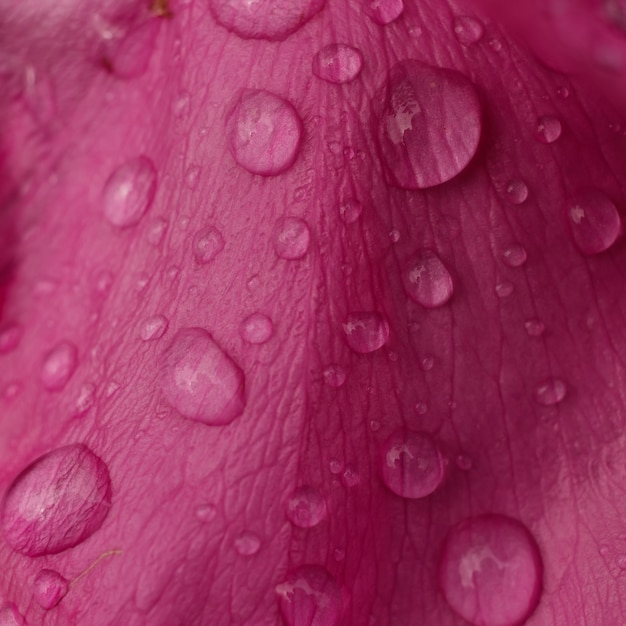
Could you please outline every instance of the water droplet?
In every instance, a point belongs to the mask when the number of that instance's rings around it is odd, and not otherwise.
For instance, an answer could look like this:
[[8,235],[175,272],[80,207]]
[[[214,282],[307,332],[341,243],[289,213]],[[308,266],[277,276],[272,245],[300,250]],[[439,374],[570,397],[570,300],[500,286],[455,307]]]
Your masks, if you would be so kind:
[[415,407],[415,410],[418,415],[425,415],[428,410],[427,404],[422,402],[418,402]]
[[472,469],[473,463],[471,458],[463,454],[459,454],[456,458],[456,463],[458,468],[463,471],[468,471]]
[[435,253],[429,250],[422,250],[415,255],[405,266],[402,276],[403,284],[408,295],[417,303],[427,308],[433,308],[441,306],[448,302],[453,294],[453,283],[451,275],[442,261]]
[[550,115],[546,115],[538,118],[537,123],[535,136],[537,140],[543,143],[550,144],[556,141],[561,136],[562,128],[561,122],[557,117]]
[[153,222],[150,226],[147,231],[147,238],[149,243],[157,248],[162,243],[163,239],[168,227],[168,223],[165,219],[159,218]]
[[608,546],[604,544],[600,546],[598,552],[599,550],[600,555],[605,556],[606,556],[609,554],[610,550]]
[[143,341],[151,341],[160,339],[166,332],[170,323],[167,318],[160,314],[149,317],[142,321],[139,332],[140,336]]
[[401,236],[399,231],[396,229],[392,229],[389,234],[389,238],[392,243],[397,243],[400,239]]
[[199,328],[184,328],[177,333],[163,356],[163,363],[160,374],[160,384],[162,392],[169,404],[183,416],[210,425],[224,425],[230,423],[243,412],[246,402],[244,388],[244,375],[241,369],[221,348],[206,330]]
[[[189,114],[191,102],[191,96],[188,92],[184,91],[179,93],[172,105],[172,111],[175,117],[179,118],[184,118]],[[198,172],[199,174],[199,168],[197,168]]]
[[255,39],[282,40],[297,30],[315,15],[325,5],[325,0],[274,0],[270,2],[260,2],[244,0],[209,0],[209,7],[216,21],[224,27],[245,39]]
[[111,487],[108,469],[105,463],[88,448],[80,443],[58,448],[40,457],[27,467],[12,483],[2,504],[4,537],[15,551],[31,557],[54,554],[75,546],[84,541],[100,528],[111,508]]
[[327,45],[320,49],[313,59],[312,66],[312,70],[315,75],[324,80],[331,83],[341,84],[354,80],[359,74],[362,68],[363,62],[363,58],[361,53],[358,49],[346,44],[335,43]]
[[329,386],[335,388],[341,387],[345,383],[346,377],[346,371],[341,365],[337,364],[330,364],[324,369],[323,374],[324,382]]
[[242,556],[251,556],[259,552],[261,544],[260,540],[254,533],[247,531],[241,534],[240,536],[235,539],[234,544],[236,551]]
[[435,360],[433,356],[431,355],[426,355],[422,360],[421,364],[424,371],[431,371],[434,366]]
[[21,325],[13,323],[5,326],[0,329],[0,354],[5,354],[15,350],[18,346],[23,335],[23,329]]
[[362,354],[373,352],[381,348],[387,343],[389,336],[389,325],[386,319],[378,312],[354,312],[349,315],[343,324],[343,328],[346,338],[349,347],[356,352]]
[[342,482],[344,486],[350,488],[355,486],[360,483],[360,476],[357,470],[353,466],[349,465],[344,468],[342,475]]
[[503,253],[503,262],[510,267],[515,268],[522,266],[527,261],[527,253],[524,247],[519,244],[512,244],[505,249]]
[[379,25],[387,25],[399,18],[404,10],[403,0],[365,0],[363,7],[364,13]]
[[64,388],[76,370],[78,358],[77,350],[73,343],[66,341],[62,341],[54,347],[45,355],[40,374],[40,379],[45,389],[52,391],[59,391]]
[[512,204],[518,205],[524,203],[527,199],[529,194],[527,184],[520,179],[513,179],[508,182],[505,190],[507,198]]
[[39,605],[46,610],[50,610],[60,602],[67,594],[69,590],[69,583],[63,576],[54,570],[47,569],[43,569],[38,572],[34,581],[34,596]]
[[[302,131],[302,122],[294,107],[286,100],[272,93],[262,90],[245,90],[231,108],[226,117],[226,134],[230,150],[236,162],[251,173],[267,176],[274,176],[287,170],[295,161],[300,146]],[[254,6],[272,6],[265,3],[255,3]]]
[[379,421],[374,419],[373,419],[371,420],[370,421],[370,429],[374,432],[378,432],[380,429],[381,425]]
[[192,247],[195,261],[199,264],[208,264],[224,249],[225,243],[220,232],[213,227],[207,227],[197,232],[194,237]]
[[153,202],[157,186],[157,174],[154,164],[148,157],[141,155],[125,162],[116,169],[109,177],[105,183],[102,194],[102,208],[104,216],[113,225],[120,228],[126,228],[138,224]]
[[0,626],[25,626],[26,624],[24,617],[19,611],[17,607],[14,603],[4,603],[0,609]]
[[21,392],[23,388],[22,384],[18,382],[12,382],[7,384],[2,393],[3,398],[8,401],[15,399]]
[[492,38],[488,43],[489,46],[496,52],[500,52],[502,48],[502,44],[498,39]]
[[185,182],[188,188],[192,190],[196,189],[200,178],[201,168],[197,165],[190,165],[187,169],[185,173]]
[[531,337],[540,337],[544,333],[545,329],[545,325],[541,320],[537,319],[530,319],[525,322],[525,327],[527,334]]
[[286,515],[291,523],[301,528],[310,528],[315,526],[325,519],[327,512],[327,506],[323,494],[317,489],[310,486],[303,486],[296,489],[290,497],[287,503]]
[[382,444],[380,466],[383,482],[394,493],[404,498],[423,498],[433,493],[441,484],[444,478],[444,460],[440,450],[431,436],[426,433],[403,430],[397,430]]
[[215,518],[217,514],[217,510],[214,505],[209,503],[197,505],[195,512],[195,515],[198,520],[203,523],[207,523],[211,522]]
[[273,321],[267,316],[260,313],[253,313],[242,321],[240,328],[240,334],[243,340],[251,344],[262,344],[268,341],[273,336]]
[[465,46],[469,46],[481,40],[484,35],[484,28],[481,22],[475,18],[470,16],[456,16],[453,21],[453,30],[458,42]]
[[556,378],[550,378],[538,385],[535,389],[534,396],[537,403],[544,406],[552,406],[561,402],[565,398],[567,391],[567,387],[563,380]]
[[276,254],[281,258],[287,260],[296,260],[305,256],[309,248],[310,240],[310,231],[308,225],[303,219],[291,216],[286,216],[279,219],[275,226],[273,234],[273,244]]
[[156,40],[162,20],[151,19],[131,29],[122,39],[109,39],[106,55],[107,63],[117,77],[125,79],[137,78],[146,72],[155,48]]
[[363,209],[362,205],[355,199],[351,198],[342,203],[339,208],[340,218],[347,224],[355,223],[361,216]]
[[514,285],[508,281],[504,281],[496,284],[495,289],[496,295],[500,298],[507,298],[512,294],[514,290]]
[[336,580],[325,568],[315,565],[304,565],[292,571],[288,574],[285,581],[276,587],[280,609],[287,626],[338,626],[343,607],[341,590]]
[[481,133],[481,106],[475,86],[462,74],[453,70],[432,67],[413,60],[399,62],[390,71],[386,85],[376,94],[375,103],[380,148],[390,176],[395,184],[407,189],[426,188],[441,184],[458,175],[469,163],[477,150]]
[[589,189],[578,193],[568,204],[568,219],[573,239],[579,250],[586,255],[594,255],[605,251],[614,244],[621,232],[621,220],[615,204],[603,193],[594,189]]
[[329,467],[331,474],[336,475],[337,475],[342,472],[343,467],[343,463],[338,459],[334,458],[332,459],[331,459],[329,463]]
[[88,383],[81,386],[75,405],[75,412],[74,416],[77,417],[83,416],[94,405],[96,388],[94,384]]
[[467,519],[453,527],[446,537],[440,563],[439,579],[446,601],[457,614],[472,624],[523,624],[536,607],[540,598],[543,566],[538,547],[533,537],[519,521],[501,515],[486,515]]

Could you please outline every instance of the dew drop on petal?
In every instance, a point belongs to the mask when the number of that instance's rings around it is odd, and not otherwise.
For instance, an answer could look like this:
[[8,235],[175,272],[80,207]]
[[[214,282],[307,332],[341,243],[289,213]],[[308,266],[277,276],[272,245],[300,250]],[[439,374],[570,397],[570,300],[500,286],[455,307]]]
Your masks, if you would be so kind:
[[389,325],[386,319],[379,312],[354,312],[348,315],[343,325],[343,329],[349,347],[356,352],[362,354],[373,352],[381,348],[387,343],[389,336]]
[[434,366],[435,362],[435,358],[431,355],[427,355],[422,359],[421,363],[422,369],[425,371],[431,371]]
[[60,602],[67,594],[69,590],[69,583],[64,577],[55,570],[47,569],[42,569],[37,574],[34,581],[34,596],[39,605],[46,610],[50,610]]
[[44,388],[50,391],[59,391],[64,388],[76,370],[78,359],[77,349],[73,343],[66,341],[62,341],[54,347],[45,355],[41,369],[40,375],[40,379]]
[[415,405],[415,410],[418,415],[423,415],[427,413],[428,409],[427,403],[419,402]]
[[507,281],[503,281],[496,284],[495,289],[496,295],[501,299],[509,297],[514,291],[514,286],[511,282]]
[[449,606],[461,617],[476,626],[523,624],[537,606],[541,592],[543,569],[541,558],[536,542],[525,526],[516,520],[502,515],[485,515],[466,519],[452,528],[446,537],[440,563],[439,572],[440,587]]
[[317,488],[309,486],[303,486],[296,489],[288,499],[286,513],[287,517],[292,524],[301,528],[310,528],[317,525],[326,518],[327,512],[327,506],[323,495]]
[[614,244],[621,232],[621,220],[615,204],[604,194],[598,190],[590,189],[580,192],[569,201],[567,211],[569,225],[574,242],[580,251],[586,255],[594,255],[605,251]]
[[346,44],[334,43],[325,46],[319,50],[313,59],[312,66],[313,73],[318,77],[328,82],[338,84],[349,82],[355,79],[361,71],[363,63],[363,57],[361,53],[358,49]]
[[360,483],[360,476],[356,468],[351,465],[347,465],[344,469],[342,473],[341,478],[342,483],[345,487],[350,488],[354,487]]
[[343,464],[339,459],[333,458],[329,460],[329,469],[331,474],[336,475],[340,474],[343,468]]
[[344,201],[339,207],[339,213],[342,220],[347,224],[355,223],[361,216],[363,209],[362,204],[355,199],[351,198]]
[[78,417],[82,416],[90,410],[95,403],[96,386],[90,382],[82,385],[75,403],[75,411],[74,416]]
[[262,344],[268,341],[273,336],[273,321],[267,316],[258,312],[250,315],[241,322],[240,329],[240,335],[243,340],[250,344]]
[[529,193],[526,183],[520,179],[512,179],[508,181],[505,190],[506,196],[509,202],[516,205],[522,204],[527,200]]
[[395,229],[392,229],[389,233],[389,238],[392,243],[396,243],[399,241],[401,236],[399,230]]
[[365,0],[363,7],[363,12],[375,22],[380,25],[387,25],[399,18],[404,10],[404,5],[403,0]]
[[310,242],[310,231],[308,225],[303,219],[291,216],[286,216],[279,219],[276,224],[273,233],[273,243],[274,249],[278,257],[287,260],[296,260],[305,256],[308,251]]
[[235,548],[239,555],[244,556],[251,556],[259,552],[261,542],[257,535],[251,532],[247,531],[241,534],[235,539],[234,544]]
[[341,365],[337,364],[331,364],[324,368],[323,373],[324,382],[329,386],[334,388],[338,388],[342,386],[345,382],[346,378],[346,371]]
[[165,316],[159,314],[147,318],[142,321],[139,332],[140,336],[143,341],[151,341],[160,339],[164,335],[168,328],[169,322]]
[[197,264],[204,265],[210,263],[224,248],[225,244],[224,240],[220,232],[216,229],[212,227],[207,227],[198,231],[194,236],[192,246],[194,258]]
[[484,25],[477,19],[470,16],[456,16],[453,20],[453,31],[459,43],[465,46],[469,46],[481,40],[484,35]]
[[505,249],[503,253],[503,260],[505,264],[512,268],[516,268],[521,266],[527,261],[527,253],[524,247],[519,244],[512,244]]
[[539,384],[535,389],[534,396],[537,403],[544,406],[552,406],[558,404],[565,398],[567,391],[567,386],[563,380],[556,378],[550,378]]
[[215,505],[209,503],[205,503],[197,506],[195,510],[195,515],[198,520],[203,523],[208,523],[215,519],[217,512]]
[[0,608],[0,626],[27,626],[24,618],[14,603],[5,603]]
[[550,115],[546,115],[538,118],[535,132],[535,136],[538,141],[542,143],[550,144],[556,141],[561,136],[562,130],[562,126],[560,121],[557,117]]
[[226,135],[230,151],[236,162],[251,173],[266,176],[274,176],[287,170],[295,161],[300,146],[302,131],[302,122],[294,107],[286,100],[265,90],[244,90],[226,115]]
[[2,521],[5,539],[15,551],[31,557],[54,554],[75,546],[84,541],[100,528],[111,508],[111,487],[108,469],[105,463],[83,444],[72,444],[54,450],[38,458],[24,470],[11,484],[2,504]]
[[545,329],[545,325],[541,320],[537,319],[530,319],[525,322],[525,327],[527,334],[531,337],[540,337],[544,333]]
[[407,294],[417,303],[427,308],[433,308],[441,306],[448,302],[453,294],[453,283],[451,275],[442,261],[435,253],[429,250],[422,250],[409,260],[406,264],[402,273],[402,281]]
[[201,328],[185,328],[180,330],[164,352],[160,375],[160,384],[161,390],[168,403],[183,416],[210,425],[225,425],[230,423],[243,412],[246,402],[244,387],[245,380],[242,370],[222,349],[207,331]]
[[473,465],[472,459],[468,456],[464,454],[459,454],[456,458],[456,464],[459,469],[463,471],[468,471],[472,469]]
[[20,343],[23,333],[23,329],[21,325],[17,324],[9,324],[0,328],[0,354],[6,354],[16,349]]

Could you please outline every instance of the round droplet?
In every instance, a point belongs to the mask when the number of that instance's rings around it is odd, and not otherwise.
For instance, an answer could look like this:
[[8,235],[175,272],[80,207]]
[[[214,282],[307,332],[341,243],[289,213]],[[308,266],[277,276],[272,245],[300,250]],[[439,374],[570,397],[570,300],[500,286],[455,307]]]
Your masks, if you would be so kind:
[[564,381],[557,378],[550,378],[538,385],[535,389],[534,396],[537,403],[544,406],[552,406],[561,402],[565,398],[567,391],[567,387]]
[[423,415],[427,413],[428,409],[427,403],[419,402],[415,405],[415,410],[418,415]]
[[315,75],[324,80],[331,83],[341,84],[354,80],[361,71],[363,63],[363,58],[361,53],[358,49],[346,44],[335,43],[327,45],[320,49],[313,59],[312,66],[312,70]]
[[296,489],[290,497],[287,503],[286,515],[291,523],[301,528],[311,528],[319,524],[327,516],[327,507],[325,499],[319,490],[310,486],[304,486]]
[[330,364],[324,369],[323,374],[324,382],[329,386],[334,388],[338,388],[342,386],[345,382],[346,378],[346,372],[344,368],[340,365],[336,364]]
[[160,376],[160,384],[162,392],[169,404],[183,416],[210,425],[224,425],[230,423],[243,412],[246,403],[244,387],[244,373],[214,340],[206,330],[199,328],[184,328],[178,332],[164,353]]
[[365,14],[378,24],[382,25],[386,25],[396,20],[404,12],[404,7],[403,0],[365,0],[363,10]]
[[105,463],[88,448],[81,444],[72,444],[54,450],[40,457],[25,469],[11,484],[2,503],[2,521],[5,538],[14,550],[31,557],[54,554],[75,546],[84,541],[100,528],[111,508],[111,487],[108,469]]
[[197,506],[195,512],[196,518],[203,523],[208,523],[215,519],[217,512],[216,506],[210,503],[205,503]]
[[502,515],[485,515],[464,520],[449,531],[444,544],[439,571],[440,585],[447,602],[457,614],[475,626],[510,626],[524,623],[537,606],[541,591],[543,567],[538,547],[533,537],[520,522]]
[[579,250],[586,255],[594,255],[605,251],[614,244],[621,232],[621,220],[615,204],[605,195],[597,190],[590,189],[578,193],[568,204],[568,219],[573,239]]
[[347,224],[351,224],[357,222],[361,215],[363,210],[362,204],[355,199],[351,198],[342,203],[339,208],[340,218]]
[[58,344],[47,353],[44,358],[40,374],[40,379],[44,387],[50,391],[59,391],[64,388],[76,370],[78,358],[77,350],[74,344],[67,341],[63,341]]
[[347,465],[342,472],[341,481],[344,486],[348,488],[354,487],[360,483],[360,476],[357,469],[351,465]]
[[46,610],[50,610],[60,602],[67,594],[69,590],[69,583],[63,576],[54,570],[46,569],[42,569],[37,574],[34,581],[34,597],[41,607]]
[[343,467],[343,463],[338,459],[334,458],[329,461],[329,469],[332,475],[337,475],[342,472]]
[[403,430],[397,430],[381,446],[380,464],[381,475],[384,483],[392,492],[404,498],[416,499],[425,497],[433,493],[441,484],[444,478],[444,460],[440,450],[431,436],[426,433]]
[[346,553],[345,549],[343,548],[335,548],[333,553],[334,557],[337,562],[341,562],[345,559]]
[[527,334],[531,337],[540,337],[544,333],[545,329],[545,325],[541,320],[537,319],[533,319],[525,321],[525,327]]
[[161,23],[160,19],[150,19],[133,28],[122,39],[110,39],[106,56],[107,64],[118,78],[131,79],[140,76],[146,72],[155,48],[157,37]]
[[562,126],[560,121],[557,117],[550,115],[546,115],[538,118],[536,127],[535,136],[538,141],[548,144],[555,142],[560,137],[562,130]]
[[305,256],[309,248],[310,240],[310,231],[308,225],[303,219],[291,216],[287,216],[278,220],[275,226],[273,234],[273,244],[276,254],[281,258],[287,260],[296,260]]
[[[235,161],[251,173],[267,176],[273,176],[283,172],[293,165],[300,146],[302,131],[302,123],[294,107],[286,100],[265,90],[245,90],[228,112],[226,118],[226,134],[229,147]],[[264,2],[254,4],[265,6],[270,4]]]
[[405,266],[402,276],[403,284],[408,295],[417,303],[427,308],[433,308],[441,306],[448,302],[453,294],[453,283],[451,275],[442,261],[435,253],[429,250],[424,250],[417,253]]
[[434,367],[435,361],[434,357],[432,355],[428,355],[423,358],[421,362],[422,368],[425,371],[430,371]]
[[197,165],[190,165],[185,173],[185,181],[188,188],[192,190],[196,189],[198,185],[200,178],[201,168]]
[[16,349],[20,343],[23,333],[23,328],[18,324],[8,324],[0,329],[0,354],[6,354]]
[[509,202],[516,205],[523,204],[527,199],[529,194],[527,184],[520,179],[512,179],[507,184],[505,190],[506,196]]
[[273,321],[267,316],[260,313],[253,313],[242,321],[240,328],[240,334],[243,340],[251,344],[262,344],[268,341],[273,336]]
[[236,551],[242,556],[251,556],[259,552],[261,543],[259,538],[253,533],[247,531],[236,537],[234,544]]
[[315,565],[304,565],[290,572],[285,581],[276,587],[280,609],[287,626],[337,626],[339,622],[343,608],[341,590],[336,580],[325,568]]
[[396,229],[392,229],[389,233],[389,237],[392,243],[397,243],[400,239],[401,236],[399,231]]
[[156,315],[145,319],[140,326],[140,336],[143,341],[151,341],[160,339],[166,332],[170,322],[162,315]]
[[202,265],[210,263],[224,248],[225,243],[221,234],[216,228],[208,227],[197,232],[194,237],[192,246],[195,262]]
[[394,183],[401,187],[409,189],[426,188],[441,184],[458,175],[469,163],[477,150],[481,133],[481,107],[476,88],[463,74],[453,70],[432,67],[413,60],[399,62],[390,71],[386,85],[376,95],[375,102],[377,133],[382,155],[387,166],[389,175]]
[[453,30],[458,42],[465,46],[469,46],[481,40],[484,35],[484,27],[482,23],[474,17],[468,16],[456,16],[453,21]]
[[378,312],[354,312],[349,315],[343,324],[343,328],[346,338],[349,347],[356,352],[362,354],[373,352],[383,347],[389,339],[389,325],[386,319]]
[[468,456],[463,454],[459,454],[456,458],[456,463],[458,468],[463,471],[468,471],[472,469],[473,465],[472,459]]
[[0,626],[27,626],[23,616],[14,603],[5,603],[0,608]]
[[503,253],[503,262],[510,267],[515,268],[522,266],[527,261],[527,253],[524,247],[519,244],[512,244],[505,249]]
[[514,285],[508,281],[504,281],[496,284],[495,289],[496,295],[501,299],[509,297],[514,291]]
[[209,0],[209,7],[216,21],[224,27],[245,39],[255,39],[282,40],[297,30],[315,15],[325,5],[325,0],[273,0],[269,1],[231,0]]
[[157,174],[154,164],[148,157],[141,155],[127,161],[117,168],[109,177],[104,186],[102,196],[102,209],[105,217],[113,225],[120,228],[132,227],[138,224],[153,202],[157,186]]

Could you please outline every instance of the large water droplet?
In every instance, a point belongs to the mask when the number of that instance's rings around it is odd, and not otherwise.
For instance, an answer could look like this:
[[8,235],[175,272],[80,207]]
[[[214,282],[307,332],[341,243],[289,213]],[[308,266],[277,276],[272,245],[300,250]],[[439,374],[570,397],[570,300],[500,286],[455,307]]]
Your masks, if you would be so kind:
[[402,276],[403,284],[408,295],[417,303],[428,308],[434,308],[446,304],[453,294],[453,283],[451,275],[442,261],[435,253],[429,250],[422,250],[409,260],[404,269]]
[[290,522],[296,526],[303,528],[310,528],[319,524],[327,516],[327,509],[326,502],[321,492],[316,488],[309,486],[303,486],[296,489],[289,498],[287,504],[286,515]]
[[72,444],[54,450],[40,457],[22,471],[9,488],[2,504],[2,521],[5,538],[14,550],[31,557],[58,553],[84,541],[100,528],[111,508],[111,487],[108,469],[105,463],[88,448],[81,444]]
[[386,85],[377,93],[374,101],[378,140],[390,176],[394,183],[407,189],[426,188],[441,184],[458,175],[469,163],[477,150],[481,133],[481,108],[477,92],[473,84],[462,74],[453,70],[432,67],[413,60],[397,63],[390,71]]
[[245,39],[259,39],[280,40],[284,39],[302,26],[325,5],[325,0],[273,0],[269,1],[231,0],[209,0],[209,6],[214,17],[218,23]]
[[162,20],[151,19],[133,28],[120,40],[110,40],[109,49],[106,53],[106,61],[116,76],[126,79],[136,78],[146,72],[155,48],[156,40]]
[[363,7],[363,12],[375,22],[381,25],[386,25],[396,20],[403,13],[404,9],[403,0],[365,0]]
[[313,59],[312,66],[313,73],[320,78],[328,82],[340,84],[352,81],[358,76],[362,68],[363,62],[363,58],[361,53],[358,49],[346,44],[335,43],[327,45],[320,49]]
[[162,315],[157,315],[144,319],[140,326],[140,336],[143,341],[152,341],[160,339],[164,335],[168,328],[170,322]]
[[456,16],[453,20],[453,30],[458,42],[465,46],[469,46],[481,40],[484,35],[484,27],[482,23],[474,17],[468,16]]
[[25,626],[26,624],[25,620],[15,604],[10,602],[3,604],[0,608],[0,626]]
[[217,229],[211,227],[207,227],[197,232],[194,237],[192,247],[195,261],[199,264],[208,264],[224,249],[225,243],[221,234]]
[[403,430],[397,430],[382,444],[380,466],[383,482],[394,493],[404,498],[422,498],[431,494],[440,486],[444,478],[444,459],[437,445],[431,436],[426,433]]
[[44,387],[50,391],[59,391],[64,388],[76,370],[78,358],[77,350],[74,344],[67,341],[62,341],[54,347],[45,355],[40,374],[40,379]]
[[235,539],[234,544],[236,551],[242,556],[251,556],[259,552],[261,541],[253,532],[245,531]]
[[339,585],[335,579],[325,568],[315,565],[303,565],[289,573],[285,581],[276,587],[281,612],[288,626],[337,626],[343,609],[341,591]]
[[505,191],[507,199],[513,204],[518,205],[524,203],[527,199],[529,194],[527,185],[522,179],[511,179],[507,184]]
[[537,606],[541,591],[543,565],[535,540],[521,523],[508,517],[499,515],[485,515],[464,520],[450,530],[446,538],[440,564],[439,579],[446,601],[457,614],[475,626],[506,626],[524,623]]
[[573,239],[576,245],[583,254],[592,255],[600,253],[608,249],[614,244],[621,232],[621,220],[615,204],[604,194],[597,190],[591,189],[579,192],[568,204],[568,219]]
[[244,319],[240,326],[240,334],[243,340],[251,344],[262,344],[266,342],[272,337],[273,331],[273,321],[267,316],[258,312],[252,314]]
[[102,199],[102,208],[104,216],[111,224],[120,228],[126,228],[138,224],[153,202],[157,186],[157,174],[154,164],[148,157],[141,155],[125,162],[121,165],[109,176],[103,188]]
[[17,324],[9,324],[0,329],[0,354],[6,354],[16,349],[20,343],[23,333],[23,329],[21,325]]
[[228,112],[226,118],[226,132],[228,144],[235,161],[251,173],[267,176],[277,175],[291,167],[295,160],[300,146],[302,131],[302,123],[298,114],[292,105],[286,100],[265,90],[245,90]]
[[63,576],[56,571],[48,569],[42,569],[37,574],[34,581],[34,596],[39,605],[46,610],[50,610],[60,602],[67,594],[69,590],[69,583]]
[[556,117],[551,115],[546,115],[538,118],[535,135],[538,141],[548,144],[552,143],[558,139],[561,135],[562,127],[560,120]]
[[376,351],[385,345],[389,337],[389,325],[386,319],[379,312],[354,312],[348,315],[343,325],[343,329],[346,335],[346,339],[349,347],[353,350],[358,353],[364,354]]
[[199,328],[186,328],[179,331],[163,354],[163,363],[160,374],[160,384],[162,392],[169,404],[185,417],[211,425],[224,425],[230,423],[243,412],[246,402],[244,388],[244,373],[214,340],[206,330]]
[[510,267],[515,268],[522,266],[527,261],[527,253],[524,247],[520,244],[513,244],[504,249],[503,256],[504,263]]
[[276,224],[273,233],[273,244],[276,254],[281,258],[287,260],[294,260],[299,259],[306,255],[309,248],[310,240],[310,231],[308,225],[303,219],[291,216],[286,216],[279,219]]
[[565,398],[567,391],[567,387],[564,381],[557,378],[551,378],[539,384],[535,389],[534,394],[536,402],[544,406],[552,406],[561,402]]

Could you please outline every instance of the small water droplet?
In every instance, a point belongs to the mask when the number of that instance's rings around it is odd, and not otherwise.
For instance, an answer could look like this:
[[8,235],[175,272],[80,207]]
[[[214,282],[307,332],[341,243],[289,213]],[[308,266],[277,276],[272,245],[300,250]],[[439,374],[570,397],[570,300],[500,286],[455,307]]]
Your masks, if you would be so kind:
[[190,165],[187,169],[185,173],[185,182],[188,188],[192,190],[196,189],[198,185],[200,178],[201,168],[197,165]]
[[404,10],[403,0],[365,0],[363,7],[364,13],[379,25],[387,25],[399,18]]
[[424,415],[428,410],[427,404],[422,402],[418,402],[415,407],[415,410],[418,415]]
[[568,214],[570,229],[574,242],[580,251],[586,255],[598,254],[607,250],[614,244],[621,232],[621,218],[614,203],[604,194],[598,190],[590,189],[578,193],[568,204]]
[[291,216],[285,216],[277,221],[273,234],[273,243],[274,249],[278,257],[287,260],[296,260],[305,256],[308,251],[310,243],[310,231],[308,225],[303,219]]
[[453,30],[458,42],[465,46],[469,46],[481,40],[484,35],[484,25],[477,19],[470,16],[456,16],[453,21]]
[[273,336],[273,321],[267,316],[258,312],[250,315],[243,320],[240,326],[240,335],[243,340],[251,344],[262,344],[268,341]]
[[516,268],[521,266],[527,261],[527,253],[524,247],[520,244],[515,243],[509,246],[503,251],[503,260],[505,264],[512,268]]
[[341,365],[337,364],[331,364],[324,368],[323,373],[324,382],[329,386],[334,388],[338,388],[342,386],[345,382],[346,378],[346,371]]
[[326,502],[321,492],[316,488],[309,486],[303,486],[296,489],[288,499],[286,513],[287,517],[292,524],[301,528],[311,528],[317,525],[324,520],[327,514],[327,507]]
[[401,236],[399,231],[400,230],[394,229],[389,232],[389,238],[392,243],[397,243],[400,239]]
[[255,555],[259,551],[261,543],[259,538],[253,532],[246,531],[236,538],[234,544],[236,551],[242,556],[250,556]]
[[197,232],[194,236],[192,246],[195,262],[201,265],[207,264],[214,260],[217,255],[224,249],[225,243],[221,234],[218,230],[212,227],[206,227]]
[[567,387],[565,382],[557,378],[550,378],[538,385],[535,389],[534,396],[537,403],[543,406],[552,406],[561,402],[565,398],[567,391]]
[[371,420],[370,421],[370,428],[372,432],[376,432],[380,430],[381,425],[379,421],[374,419],[373,419]]
[[540,337],[544,333],[545,329],[545,325],[541,320],[537,319],[530,319],[525,322],[525,327],[527,334],[531,337]]
[[344,486],[350,488],[355,486],[360,483],[360,476],[358,472],[355,467],[349,465],[344,468],[342,475],[342,482]]
[[463,454],[459,454],[456,458],[456,463],[458,468],[463,471],[468,471],[472,469],[473,463],[471,458]]
[[16,323],[8,324],[0,328],[0,354],[6,354],[16,349],[21,341],[23,334],[23,330],[22,326]]
[[3,398],[7,401],[10,401],[14,399],[20,394],[23,389],[22,383],[17,382],[12,382],[7,384],[2,393]]
[[148,242],[152,245],[156,247],[160,246],[162,242],[168,227],[168,222],[162,218],[158,218],[150,225],[147,231],[147,236]]
[[435,359],[432,355],[426,355],[422,360],[421,364],[424,371],[430,371],[434,367]]
[[339,208],[340,218],[347,224],[355,223],[361,216],[363,208],[360,202],[353,198],[350,198],[343,202]]
[[106,387],[105,390],[105,397],[108,398],[112,397],[120,388],[121,384],[114,380],[113,380],[109,382],[108,382]]
[[95,398],[96,386],[90,382],[81,386],[75,405],[75,417],[83,416],[86,413],[91,409],[95,402]]
[[246,283],[246,286],[249,291],[252,292],[256,291],[261,285],[261,280],[259,275],[255,274],[248,279]]
[[373,352],[381,348],[387,343],[389,336],[389,325],[386,319],[378,312],[355,312],[348,315],[343,325],[343,329],[349,347],[357,353],[364,354]]
[[511,179],[507,184],[505,191],[508,200],[513,204],[518,205],[523,203],[527,200],[529,193],[526,183],[520,179]]
[[143,341],[151,341],[160,339],[168,329],[169,323],[168,319],[165,316],[158,314],[145,319],[141,323],[139,332],[140,336]]
[[336,475],[340,474],[343,468],[343,463],[339,460],[335,458],[334,458],[329,461],[329,467],[331,474]]
[[557,95],[563,99],[567,99],[569,97],[570,93],[569,89],[566,87],[558,87],[556,91]]
[[599,548],[599,552],[602,556],[606,556],[609,554],[610,550],[608,546],[606,545],[601,545]]
[[113,171],[105,183],[102,194],[102,208],[104,216],[113,225],[120,228],[126,228],[138,224],[153,202],[157,187],[157,172],[151,158],[141,155],[125,162]]
[[512,294],[514,290],[514,285],[508,281],[504,281],[496,284],[495,289],[496,295],[500,298],[507,298]]
[[59,391],[64,388],[76,370],[78,359],[77,349],[73,343],[66,341],[62,341],[54,347],[45,355],[40,373],[40,379],[45,389],[52,391]]
[[561,136],[562,130],[562,126],[560,121],[557,117],[550,115],[545,115],[538,118],[536,128],[535,136],[537,140],[543,143],[550,144],[556,141]]
[[502,48],[502,44],[498,39],[494,38],[487,42],[491,49],[495,51],[496,52],[500,52]]
[[195,510],[195,515],[198,520],[203,523],[208,523],[212,521],[216,517],[217,513],[217,509],[214,504],[208,503],[204,503],[197,506]]
[[151,277],[145,272],[141,272],[136,276],[135,287],[138,292],[143,291],[149,283]]
[[56,606],[67,594],[69,590],[69,583],[59,572],[49,569],[42,569],[37,574],[34,581],[34,596],[39,605],[45,610],[49,610]]
[[185,117],[189,114],[191,101],[191,96],[188,92],[184,91],[177,96],[172,105],[172,109],[174,116],[180,119]]
[[405,266],[402,276],[403,284],[408,295],[417,303],[427,308],[434,308],[446,304],[453,295],[453,283],[451,275],[442,261],[435,253],[429,250],[422,250],[415,255]]
[[363,62],[363,58],[361,53],[358,49],[346,44],[336,43],[327,45],[320,49],[313,59],[312,66],[312,70],[315,75],[324,80],[331,83],[340,84],[352,81],[358,76],[362,68]]

